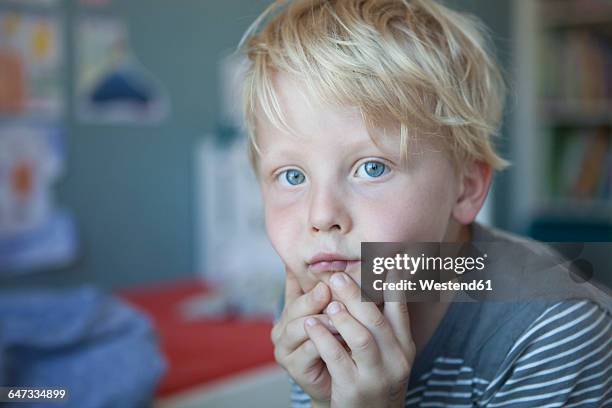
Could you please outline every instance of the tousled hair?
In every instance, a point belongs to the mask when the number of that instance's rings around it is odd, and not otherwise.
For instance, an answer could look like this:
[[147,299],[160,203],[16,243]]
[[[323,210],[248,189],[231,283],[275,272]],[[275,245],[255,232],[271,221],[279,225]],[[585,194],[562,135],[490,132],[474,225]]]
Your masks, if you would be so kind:
[[289,132],[273,83],[275,73],[282,72],[300,80],[314,96],[327,103],[358,108],[371,136],[381,129],[399,128],[401,158],[406,159],[410,152],[411,142],[421,137],[437,138],[459,168],[465,163],[477,160],[483,161],[495,169],[501,169],[509,164],[495,152],[492,139],[498,132],[501,122],[506,90],[502,74],[489,48],[490,39],[484,26],[476,17],[454,11],[432,0],[276,0],[253,23],[243,36],[238,49],[248,57],[248,65],[244,79],[243,102],[246,128],[249,138],[249,158],[256,173],[259,150],[257,143],[256,125],[260,111],[272,125]]

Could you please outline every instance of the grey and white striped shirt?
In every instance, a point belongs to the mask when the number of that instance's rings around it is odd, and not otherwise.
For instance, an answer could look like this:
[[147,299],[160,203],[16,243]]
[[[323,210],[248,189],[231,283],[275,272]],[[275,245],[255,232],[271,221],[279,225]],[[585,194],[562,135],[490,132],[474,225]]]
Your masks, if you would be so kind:
[[[528,306],[510,312],[497,325],[491,324],[492,336],[468,354],[463,346],[469,346],[473,343],[460,336],[472,332],[470,321],[477,321],[490,312],[473,308],[474,304],[460,303],[445,316],[439,331],[416,361],[406,397],[406,407],[612,407],[612,321],[611,314],[589,300],[570,300],[556,303],[546,308],[518,337],[507,352],[502,345],[517,335],[512,326],[530,315]],[[292,407],[310,406],[309,397],[293,382],[292,387]],[[459,330],[452,329],[457,326],[464,326]]]

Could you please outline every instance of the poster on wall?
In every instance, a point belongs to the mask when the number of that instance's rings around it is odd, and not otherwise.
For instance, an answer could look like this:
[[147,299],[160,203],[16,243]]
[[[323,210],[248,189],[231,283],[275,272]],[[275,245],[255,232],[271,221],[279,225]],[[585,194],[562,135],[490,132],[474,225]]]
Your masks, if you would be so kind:
[[14,11],[0,11],[0,117],[21,117],[39,119],[57,119],[63,114],[64,106],[62,87],[63,53],[61,37],[62,29],[59,17]]
[[65,154],[62,131],[58,128],[45,126],[16,124],[1,124],[0,129],[0,274],[31,271],[36,269],[61,266],[66,265],[74,259],[76,251],[76,241],[74,227],[68,214],[56,208],[52,193],[52,186],[62,173]]
[[136,58],[130,48],[127,27],[120,19],[109,17],[96,17],[88,16],[81,18],[77,25],[76,41],[77,75],[75,102],[77,116],[80,121],[87,123],[110,124],[157,124],[167,116],[169,109],[168,99],[160,82]]

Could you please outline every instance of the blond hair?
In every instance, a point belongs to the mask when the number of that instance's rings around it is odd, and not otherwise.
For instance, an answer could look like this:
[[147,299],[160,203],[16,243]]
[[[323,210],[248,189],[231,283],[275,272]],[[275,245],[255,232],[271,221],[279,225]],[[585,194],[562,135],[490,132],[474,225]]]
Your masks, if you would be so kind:
[[[244,80],[243,104],[247,132],[250,139],[249,157],[256,172],[257,156],[260,152],[257,142],[256,125],[258,106],[273,126],[290,131],[283,116],[273,84],[274,72],[283,72],[301,80],[314,95],[324,101],[341,106],[352,106],[358,108],[371,135],[393,124],[399,127],[401,158],[407,158],[410,142],[427,135],[439,138],[457,166],[473,160],[483,161],[496,170],[509,164],[497,155],[492,144],[492,136],[497,134],[501,121],[506,87],[499,68],[488,49],[489,38],[485,28],[475,17],[453,11],[431,0],[278,0],[271,4],[255,21],[243,36],[238,49],[247,55],[249,63]],[[269,21],[260,29],[264,19]]]

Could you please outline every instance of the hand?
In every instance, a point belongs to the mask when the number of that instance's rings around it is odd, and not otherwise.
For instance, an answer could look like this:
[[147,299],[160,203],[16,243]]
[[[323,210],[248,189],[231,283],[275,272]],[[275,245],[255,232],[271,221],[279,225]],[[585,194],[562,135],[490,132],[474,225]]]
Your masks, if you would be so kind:
[[304,328],[304,323],[307,318],[314,318],[329,333],[338,333],[331,325],[329,317],[321,313],[331,300],[331,295],[329,287],[321,281],[308,293],[304,294],[294,274],[290,269],[286,267],[285,303],[281,317],[272,330],[271,337],[274,344],[274,354],[276,360],[311,398],[314,406],[322,402],[328,404],[331,394],[331,379],[329,373],[314,344],[308,337]]
[[415,345],[411,335],[408,309],[405,301],[395,302],[385,299],[384,315],[373,302],[362,302],[359,286],[345,273],[335,273],[330,279],[331,288],[335,298],[339,300],[330,303],[325,312],[350,349],[348,352],[320,320],[308,318],[305,323],[306,330],[331,375],[331,406],[366,407],[403,407],[407,387],[416,353]]

